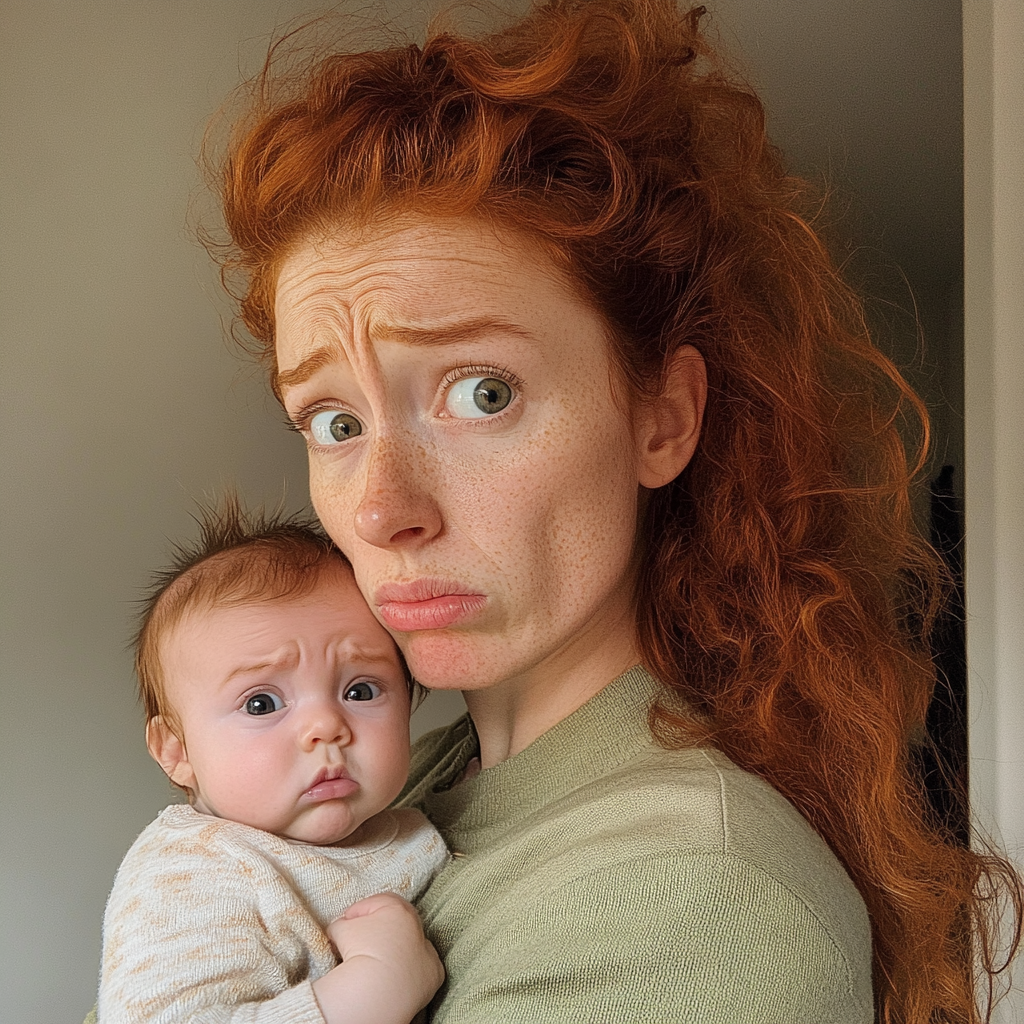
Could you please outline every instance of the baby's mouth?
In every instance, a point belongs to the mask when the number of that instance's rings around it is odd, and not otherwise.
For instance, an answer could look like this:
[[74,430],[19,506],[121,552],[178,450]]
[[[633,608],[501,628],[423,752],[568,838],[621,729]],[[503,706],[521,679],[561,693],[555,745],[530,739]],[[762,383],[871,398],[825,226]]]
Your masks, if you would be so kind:
[[304,794],[305,798],[314,802],[318,802],[347,797],[356,791],[359,787],[358,783],[349,776],[343,765],[333,765],[321,768]]

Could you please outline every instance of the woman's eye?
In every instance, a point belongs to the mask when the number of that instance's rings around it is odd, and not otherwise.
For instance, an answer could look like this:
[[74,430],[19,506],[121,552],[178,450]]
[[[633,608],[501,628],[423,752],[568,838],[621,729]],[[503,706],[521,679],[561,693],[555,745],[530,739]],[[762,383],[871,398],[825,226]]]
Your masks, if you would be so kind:
[[268,693],[259,693],[249,697],[246,701],[244,707],[247,714],[256,716],[270,714],[283,708],[284,704],[279,696]]
[[314,441],[321,445],[334,445],[352,438],[362,433],[362,425],[356,417],[348,413],[335,410],[327,410],[315,414],[310,420],[309,429]]
[[513,399],[514,393],[512,386],[502,379],[493,377],[469,377],[458,381],[449,388],[444,407],[450,415],[461,418],[481,418],[495,414],[505,409]]
[[344,692],[344,699],[350,701],[369,701],[380,695],[380,688],[374,684],[365,681],[353,684]]

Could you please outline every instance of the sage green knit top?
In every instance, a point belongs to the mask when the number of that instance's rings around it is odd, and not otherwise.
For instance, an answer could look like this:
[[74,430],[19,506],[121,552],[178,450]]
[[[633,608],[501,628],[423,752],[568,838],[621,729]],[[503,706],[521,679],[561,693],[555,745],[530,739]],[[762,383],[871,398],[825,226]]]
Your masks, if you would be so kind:
[[479,746],[469,716],[422,738],[414,748],[412,773],[402,802],[423,808],[456,854],[418,903],[429,935],[445,962],[449,978],[432,1005],[432,1024],[540,1024],[633,1022],[715,1024],[868,1024],[873,1021],[870,931],[864,904],[839,862],[797,811],[778,793],[713,750],[694,748],[668,752],[652,743],[646,716],[658,685],[643,669],[634,667],[512,759],[455,784]]

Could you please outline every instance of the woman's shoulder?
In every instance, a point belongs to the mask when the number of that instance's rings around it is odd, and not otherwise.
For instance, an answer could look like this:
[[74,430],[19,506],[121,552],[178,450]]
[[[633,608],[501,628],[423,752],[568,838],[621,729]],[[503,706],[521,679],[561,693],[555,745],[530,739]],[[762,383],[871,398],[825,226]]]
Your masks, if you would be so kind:
[[763,779],[739,767],[717,750],[701,747],[669,751],[653,746],[592,785],[591,792],[579,792],[580,808],[588,807],[587,818],[603,803],[610,814],[613,806],[619,822],[599,841],[621,850],[629,836],[630,857],[698,861],[714,872],[727,863],[754,882],[791,895],[831,932],[838,928],[847,933],[841,944],[869,932],[867,914],[861,897],[842,864],[820,836],[790,802]]
[[653,745],[607,774],[597,778],[575,794],[575,801],[617,803],[624,829],[647,836],[653,843],[662,838],[670,847],[688,856],[700,854],[731,856],[774,871],[784,864],[794,865],[795,876],[818,875],[852,886],[841,864],[814,829],[786,798],[760,777],[742,769],[717,750],[701,746],[669,751]]
[[[524,815],[484,846],[477,843],[478,819],[459,832],[465,850],[439,878],[421,905],[430,935],[446,955],[452,990],[441,1011],[471,997],[482,977],[501,998],[468,1019],[515,1019],[516,979],[597,975],[566,993],[575,1007],[588,1006],[589,1019],[609,1019],[621,1012],[636,1020],[868,1020],[871,1015],[870,931],[864,905],[845,872],[817,834],[779,793],[717,752],[702,748],[666,750],[651,743],[615,766]],[[523,948],[522,934],[543,937]]]

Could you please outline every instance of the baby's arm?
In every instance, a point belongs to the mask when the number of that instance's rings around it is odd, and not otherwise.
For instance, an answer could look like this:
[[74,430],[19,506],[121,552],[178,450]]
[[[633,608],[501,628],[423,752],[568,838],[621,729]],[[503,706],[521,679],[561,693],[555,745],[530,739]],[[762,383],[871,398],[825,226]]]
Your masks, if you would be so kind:
[[[409,1024],[419,1009],[425,1006],[444,979],[444,970],[432,945],[425,939],[416,909],[396,895],[382,894],[356,902],[329,927],[329,933],[344,961],[314,982],[307,980],[284,990],[283,964],[258,937],[257,929],[221,928],[215,947],[208,942],[209,929],[194,929],[179,921],[195,941],[187,951],[180,941],[137,950],[106,970],[99,1001],[99,1021],[109,1024]],[[247,908],[220,902],[217,909],[240,922]]]
[[[322,1024],[324,1016],[310,978],[330,973],[338,961],[329,939],[270,856],[224,837],[230,824],[191,819],[184,808],[175,817],[189,819],[183,824],[165,812],[134,844],[119,870],[106,910],[98,1016],[102,1024]],[[340,1018],[340,1002],[348,1006],[347,987],[340,1001],[331,982],[323,998],[335,1020],[397,1020],[398,1007],[415,1002],[403,1024],[430,998],[442,978],[435,952],[426,943],[415,911],[396,896],[383,896],[388,913],[374,913],[369,927],[359,919],[362,909],[349,909],[350,919],[333,927],[351,964],[344,965],[343,977],[354,976],[350,1014]],[[388,978],[408,970],[413,979],[425,974],[436,979],[425,993],[422,983],[387,982],[397,995],[394,1010],[382,999],[387,1012],[374,1018],[354,1015],[373,971],[366,958],[375,957],[395,966]],[[381,909],[372,898],[365,910]]]
[[444,970],[434,948],[424,935],[418,914],[410,904],[396,895],[385,893],[364,899],[354,904],[329,926],[328,932],[342,962],[311,986],[327,1024],[408,1024],[419,1010],[427,1004],[444,980]]

